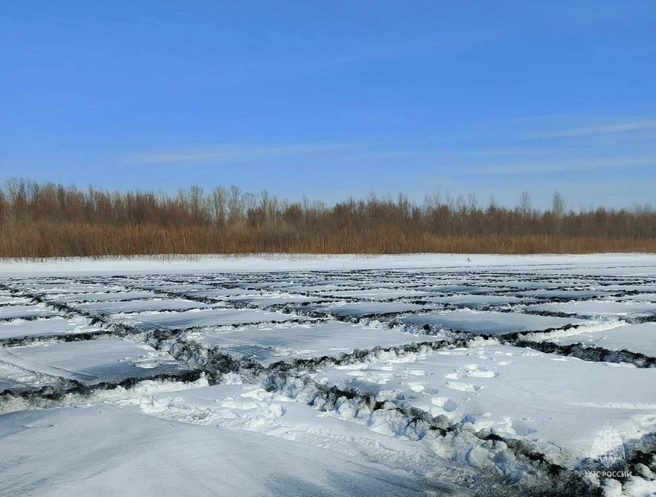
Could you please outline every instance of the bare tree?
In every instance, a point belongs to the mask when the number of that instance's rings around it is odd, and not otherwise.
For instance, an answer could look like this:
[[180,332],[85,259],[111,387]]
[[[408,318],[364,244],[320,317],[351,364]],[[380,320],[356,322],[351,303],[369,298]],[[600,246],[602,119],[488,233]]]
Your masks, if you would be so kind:
[[475,196],[429,195],[421,208],[402,193],[396,197],[371,195],[365,200],[349,199],[331,206],[306,199],[292,204],[265,191],[257,196],[241,192],[239,188],[216,188],[207,196],[199,186],[181,190],[174,196],[143,191],[113,192],[89,188],[83,191],[55,184],[41,184],[14,179],[0,189],[0,257],[30,257],[129,254],[288,252],[317,253],[485,252],[500,253],[634,251],[656,252],[656,213],[650,204],[635,204],[632,208],[618,209],[592,208],[565,212],[565,201],[559,192],[554,192],[550,210],[535,210],[528,193],[522,193],[519,204],[509,209],[491,199],[488,208],[479,207]]
[[532,202],[529,194],[524,190],[521,195],[519,204],[517,208],[519,212],[522,216],[528,217],[532,214],[533,210]]
[[566,204],[564,198],[557,189],[553,194],[552,201],[552,210],[551,208],[552,213],[556,219],[560,219],[564,214],[566,208]]

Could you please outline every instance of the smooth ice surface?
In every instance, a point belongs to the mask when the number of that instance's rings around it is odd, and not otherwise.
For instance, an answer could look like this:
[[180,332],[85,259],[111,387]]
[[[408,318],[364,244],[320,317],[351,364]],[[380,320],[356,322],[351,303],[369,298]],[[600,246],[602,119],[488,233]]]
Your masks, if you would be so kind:
[[599,347],[611,350],[626,350],[643,354],[652,357],[656,357],[656,323],[650,322],[649,323],[635,324],[616,327],[609,329],[604,329],[597,331],[587,332],[558,337],[552,340],[557,343],[569,344],[574,343],[581,343],[588,346]]
[[134,343],[114,338],[104,338],[99,340],[50,344],[35,346],[16,347],[0,349],[0,363],[6,363],[31,372],[76,380],[86,384],[92,384],[105,381],[119,381],[132,377],[146,377],[154,374],[175,371],[178,363],[170,356],[147,345]]
[[0,294],[0,306],[11,305],[23,305],[31,303],[29,299],[24,297],[14,297],[7,294]]
[[480,311],[459,310],[457,311],[437,312],[429,314],[423,314],[399,318],[399,322],[418,328],[428,325],[434,328],[458,331],[463,331],[475,334],[490,335],[501,335],[511,333],[527,331],[541,331],[553,328],[560,328],[568,325],[583,323],[579,320],[554,317],[548,317],[515,313],[507,313]]
[[520,292],[521,297],[527,297],[553,299],[566,300],[579,300],[595,298],[602,298],[610,295],[614,293],[613,291],[594,288],[592,289],[574,289],[552,290],[528,290]]
[[284,314],[248,309],[220,309],[213,308],[206,310],[195,310],[180,312],[149,313],[118,315],[117,318],[123,321],[140,324],[146,324],[164,328],[183,329],[201,327],[233,326],[273,322],[283,322],[298,319],[297,317]]
[[[646,302],[656,302],[656,293],[640,293],[636,294],[626,297],[621,297],[616,300],[620,301]],[[635,287],[631,289],[636,292],[645,291],[654,292],[656,289],[651,287],[646,290]]]
[[326,297],[353,298],[358,298],[370,300],[385,300],[406,297],[420,297],[426,295],[426,293],[418,290],[404,289],[399,289],[379,288],[381,289],[357,290],[344,290],[324,291],[318,292]]
[[492,306],[500,306],[515,305],[523,303],[531,299],[524,299],[510,295],[474,295],[463,294],[457,295],[431,297],[427,300],[432,303],[459,306],[475,309]]
[[211,307],[207,304],[190,300],[178,299],[159,299],[115,302],[101,302],[77,304],[75,307],[85,310],[94,311],[99,311],[104,313],[137,312],[161,310],[184,310]]
[[625,300],[620,302],[611,300],[596,300],[592,301],[578,301],[562,303],[552,303],[529,306],[525,309],[528,311],[543,311],[557,313],[562,313],[583,316],[617,316],[633,318],[651,316],[656,316],[656,302],[637,302]]
[[260,293],[256,291],[251,291],[240,288],[202,289],[198,290],[190,289],[185,285],[184,289],[187,294],[203,297],[213,298],[219,300],[226,300],[232,297],[259,297]]
[[351,352],[356,349],[369,350],[378,346],[383,347],[397,346],[414,343],[435,341],[439,337],[431,336],[419,336],[394,330],[389,330],[338,322],[320,323],[322,324],[283,326],[264,329],[248,329],[219,332],[199,332],[189,336],[190,339],[197,340],[208,348],[218,347],[231,354],[250,357],[262,363],[271,363],[279,360],[328,356],[335,356],[343,352]]
[[101,284],[92,284],[71,282],[65,278],[47,279],[41,279],[37,278],[22,282],[21,286],[25,291],[30,292],[36,291],[39,293],[51,296],[64,296],[78,293],[99,292],[106,292],[111,289]]
[[25,320],[17,319],[6,322],[0,322],[0,340],[12,338],[40,336],[44,337],[80,333],[92,333],[101,331],[100,327],[90,325],[87,319],[79,317],[68,318],[58,317],[53,317],[45,319]]
[[348,456],[312,445],[245,431],[233,431],[220,428],[171,422],[137,412],[106,405],[97,405],[92,407],[19,412],[5,415],[0,425],[2,495],[47,496],[93,495],[98,497],[119,495],[132,496],[277,496],[308,495],[324,497],[351,495],[378,497],[387,495],[402,496],[422,496],[429,490],[440,495],[469,495],[462,491],[400,471],[392,471],[384,466],[367,462],[360,457]]
[[0,320],[4,320],[20,318],[31,318],[55,316],[60,313],[41,304],[35,304],[33,305],[8,305],[0,307]]
[[339,302],[337,303],[332,303],[298,306],[292,306],[291,309],[298,309],[302,311],[315,311],[323,313],[328,313],[335,316],[348,317],[360,317],[399,313],[424,310],[431,306],[399,302]]
[[272,254],[271,255],[234,257],[218,256],[181,257],[169,256],[162,258],[146,257],[118,258],[114,257],[98,258],[68,258],[52,259],[40,262],[19,261],[8,259],[0,260],[0,273],[7,277],[15,276],[42,275],[119,274],[202,273],[242,271],[322,270],[327,271],[374,269],[442,268],[466,272],[482,268],[489,270],[502,270],[520,267],[533,269],[538,273],[547,273],[565,276],[572,274],[639,275],[652,274],[656,263],[656,256],[649,254],[540,255],[439,254],[388,255],[374,256],[342,255]]
[[243,297],[235,296],[228,298],[232,302],[244,302],[262,307],[273,306],[279,306],[288,304],[311,303],[325,299],[318,297],[279,293],[272,293],[270,294],[266,294],[254,296],[245,296]]
[[94,302],[117,301],[125,301],[141,299],[152,299],[158,295],[149,291],[112,291],[110,292],[78,293],[74,293],[57,296],[57,300],[65,302]]

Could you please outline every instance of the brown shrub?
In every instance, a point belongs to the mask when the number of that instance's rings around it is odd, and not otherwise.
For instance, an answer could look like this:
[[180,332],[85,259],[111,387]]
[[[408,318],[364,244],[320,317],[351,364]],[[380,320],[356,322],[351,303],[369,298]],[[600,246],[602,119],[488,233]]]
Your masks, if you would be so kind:
[[656,212],[649,206],[637,206],[631,210],[598,209],[565,212],[561,195],[555,196],[554,209],[542,212],[532,209],[529,198],[523,194],[519,208],[510,209],[493,204],[486,208],[477,207],[475,200],[430,197],[419,207],[402,195],[396,199],[371,197],[367,201],[350,199],[330,207],[320,203],[290,203],[264,192],[258,196],[243,193],[237,188],[217,188],[206,195],[199,186],[181,191],[174,197],[148,192],[110,192],[93,189],[83,191],[49,183],[44,185],[22,180],[10,180],[0,191],[0,257],[36,257],[165,254],[249,253],[277,252],[294,253],[417,253],[421,252],[529,254],[534,253],[649,252],[656,252]]

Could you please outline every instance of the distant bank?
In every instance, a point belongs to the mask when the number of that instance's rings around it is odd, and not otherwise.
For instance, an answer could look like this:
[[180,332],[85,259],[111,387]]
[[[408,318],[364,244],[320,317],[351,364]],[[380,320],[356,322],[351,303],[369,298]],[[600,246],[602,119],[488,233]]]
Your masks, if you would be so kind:
[[650,204],[621,209],[598,208],[567,210],[565,199],[555,191],[551,208],[544,210],[533,209],[529,195],[523,192],[515,209],[501,206],[492,201],[486,206],[479,205],[475,198],[429,195],[420,206],[401,194],[394,198],[371,195],[367,200],[348,199],[330,206],[320,202],[292,202],[263,192],[257,195],[242,192],[238,187],[216,188],[209,191],[195,185],[172,196],[145,191],[111,192],[91,188],[83,190],[50,183],[44,184],[22,180],[10,180],[0,191],[0,257],[26,257],[30,258],[115,255],[283,253],[290,254],[396,254],[409,253],[502,254],[643,252],[656,253],[656,211]]

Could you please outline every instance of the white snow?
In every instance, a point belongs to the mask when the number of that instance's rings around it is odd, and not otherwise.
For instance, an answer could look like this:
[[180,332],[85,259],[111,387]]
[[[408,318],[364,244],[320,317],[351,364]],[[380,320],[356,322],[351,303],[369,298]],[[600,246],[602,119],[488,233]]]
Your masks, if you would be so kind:
[[255,433],[173,422],[108,405],[97,405],[87,408],[69,408],[15,413],[4,416],[0,425],[0,465],[3,469],[1,494],[6,495],[67,497],[72,495],[115,496],[216,496],[313,495],[336,497],[351,495],[378,497],[387,495],[423,496],[426,490],[454,495],[469,495],[453,486],[415,476],[409,473],[366,461],[357,455],[349,457],[324,448]]
[[76,380],[85,384],[93,384],[103,381],[120,381],[127,378],[150,376],[155,373],[176,371],[178,363],[168,354],[158,351],[147,345],[134,343],[114,338],[104,338],[96,340],[65,343],[56,343],[39,346],[30,346],[6,348],[0,348],[0,363],[5,363],[35,373]]
[[88,293],[72,293],[60,295],[57,295],[57,300],[64,302],[96,302],[115,301],[129,300],[152,299],[157,295],[153,292],[139,291],[112,291],[110,292]]
[[0,322],[0,339],[17,338],[31,336],[53,336],[65,334],[90,333],[101,331],[99,327],[90,325],[87,319],[76,317],[71,318],[55,317],[50,318],[29,320],[16,319],[5,322]]
[[439,340],[434,336],[419,336],[394,330],[388,330],[339,322],[329,322],[312,325],[279,326],[267,328],[250,328],[217,332],[198,332],[188,335],[187,339],[198,341],[208,348],[218,347],[226,352],[239,356],[251,357],[259,362],[266,364],[285,359],[306,359],[325,356],[335,357],[342,353],[349,353],[356,349],[370,350],[378,346],[383,347],[397,346],[419,342],[427,342]]
[[138,300],[115,302],[101,302],[74,304],[74,306],[80,309],[94,311],[100,311],[104,313],[119,313],[138,312],[162,310],[186,310],[198,308],[206,308],[210,306],[204,303],[182,299],[163,299],[162,298],[147,300]]
[[250,309],[244,309],[211,308],[207,309],[199,309],[181,312],[147,312],[136,314],[126,314],[116,313],[116,320],[134,324],[148,324],[166,328],[183,329],[198,327],[213,327],[243,325],[260,323],[283,322],[298,319],[296,316]]
[[392,399],[401,395],[411,405],[425,410],[436,416],[445,415],[454,423],[470,423],[475,430],[492,429],[501,435],[533,441],[556,462],[574,467],[584,458],[589,457],[597,432],[608,423],[625,436],[625,442],[656,430],[656,388],[643,388],[654,381],[654,370],[631,367],[617,367],[570,358],[557,357],[527,349],[505,346],[488,346],[479,348],[444,350],[431,353],[369,362],[355,366],[338,366],[318,372],[316,379],[321,383],[359,390]]
[[[514,256],[421,254],[405,256],[286,256],[63,259],[40,262],[0,260],[0,413],[0,495],[376,495],[457,495],[460,491],[494,495],[539,494],[555,489],[562,481],[544,466],[520,454],[525,449],[572,469],[588,468],[599,456],[598,430],[611,425],[629,459],[640,442],[653,451],[648,437],[656,433],[656,370],[619,349],[656,357],[656,255]],[[656,491],[656,461],[630,460],[632,477],[599,481],[607,495],[645,495]],[[546,346],[543,341],[602,348],[609,352],[581,359],[512,345]],[[619,357],[634,363],[600,362]],[[446,339],[460,348],[433,343]]]
[[478,295],[461,294],[457,295],[431,297],[426,300],[432,303],[441,304],[457,305],[474,309],[489,306],[497,306],[516,305],[532,301],[529,299],[525,299],[510,295]]
[[604,348],[608,350],[626,350],[643,354],[652,357],[656,357],[656,323],[651,322],[647,323],[620,326],[609,329],[598,330],[560,337],[555,338],[553,341],[557,343],[569,344],[574,343],[581,343],[585,345]]
[[270,293],[253,296],[249,296],[239,297],[235,296],[228,299],[232,302],[243,302],[256,305],[260,307],[264,307],[276,305],[307,303],[315,302],[322,299],[318,297],[314,297],[277,292],[275,293]]
[[493,335],[499,335],[517,332],[546,330],[550,328],[559,328],[573,324],[582,324],[582,320],[514,313],[505,313],[489,311],[457,310],[456,311],[436,312],[428,314],[419,314],[407,317],[399,318],[398,322],[420,329],[425,325],[440,329],[469,332],[474,334]]
[[70,276],[88,274],[131,274],[196,273],[307,270],[331,271],[338,270],[432,268],[470,272],[482,268],[487,270],[529,268],[535,272],[568,276],[572,274],[600,275],[638,275],[653,274],[656,263],[656,256],[651,254],[540,255],[434,254],[392,255],[369,256],[357,255],[300,255],[272,254],[253,256],[179,256],[119,258],[115,257],[83,258],[63,258],[38,261],[6,259],[0,259],[0,273],[7,277],[18,277],[51,275]]
[[47,317],[59,315],[59,313],[51,309],[42,304],[36,304],[32,305],[6,305],[0,307],[0,319],[5,320],[20,318],[26,318]]
[[408,289],[401,289],[379,288],[381,289],[357,290],[344,290],[322,291],[320,293],[323,297],[352,298],[363,298],[373,300],[384,300],[403,297],[414,297],[419,298],[427,294],[425,292]]
[[562,303],[551,303],[525,307],[527,311],[540,311],[555,312],[583,316],[617,316],[633,318],[637,317],[656,316],[656,302],[643,302],[603,300],[596,300],[592,301],[577,301]]
[[297,309],[307,311],[315,311],[329,313],[336,316],[352,317],[356,318],[360,317],[380,314],[399,313],[404,313],[410,311],[417,311],[424,310],[430,306],[399,302],[334,302],[323,304],[314,304],[299,306],[291,306],[292,309]]

